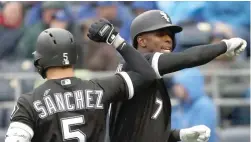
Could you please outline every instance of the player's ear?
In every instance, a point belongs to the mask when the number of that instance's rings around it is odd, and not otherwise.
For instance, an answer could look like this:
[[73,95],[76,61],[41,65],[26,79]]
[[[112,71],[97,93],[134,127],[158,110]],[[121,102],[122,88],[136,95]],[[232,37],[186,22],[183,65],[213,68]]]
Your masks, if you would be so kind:
[[144,36],[138,36],[137,38],[137,42],[139,47],[146,48],[146,38],[145,40]]

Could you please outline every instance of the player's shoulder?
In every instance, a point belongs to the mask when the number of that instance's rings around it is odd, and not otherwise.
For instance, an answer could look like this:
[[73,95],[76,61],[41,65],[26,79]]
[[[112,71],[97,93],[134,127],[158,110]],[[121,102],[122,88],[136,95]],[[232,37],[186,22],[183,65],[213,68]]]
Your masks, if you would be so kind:
[[34,89],[33,91],[28,92],[20,95],[18,99],[18,102],[26,104],[29,103],[31,103],[33,98],[34,93]]

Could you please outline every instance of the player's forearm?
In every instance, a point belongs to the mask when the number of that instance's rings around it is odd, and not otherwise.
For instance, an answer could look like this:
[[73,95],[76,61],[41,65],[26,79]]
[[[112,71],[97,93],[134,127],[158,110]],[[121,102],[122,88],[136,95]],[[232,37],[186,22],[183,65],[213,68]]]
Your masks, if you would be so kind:
[[[154,70],[152,68],[145,58],[134,48],[128,44],[124,42],[124,43],[120,45],[121,46],[117,48],[118,51],[123,57],[126,62],[130,67],[132,71],[138,73],[132,76],[137,76],[137,80],[141,80],[145,82],[146,83],[151,83],[156,77]],[[131,75],[130,73],[129,75]]]
[[225,43],[223,42],[219,42],[221,43],[214,44],[204,45],[192,47],[182,52],[176,53],[169,53],[160,55],[158,64],[158,68],[161,75],[162,75],[180,70],[186,68],[194,67],[197,66],[205,64],[211,61],[217,57],[218,56],[226,52],[227,51],[227,47]]
[[174,142],[181,141],[180,138],[180,130],[172,129],[171,128],[170,135],[168,141],[169,142]]

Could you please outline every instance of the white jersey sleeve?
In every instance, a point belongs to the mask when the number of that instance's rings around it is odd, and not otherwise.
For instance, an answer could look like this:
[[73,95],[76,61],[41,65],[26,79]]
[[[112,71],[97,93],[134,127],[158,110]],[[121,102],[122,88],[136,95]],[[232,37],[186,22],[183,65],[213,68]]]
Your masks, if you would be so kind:
[[159,72],[158,63],[160,55],[164,53],[162,53],[156,52],[153,56],[152,58],[151,65],[155,72],[158,78],[161,78],[162,77]]

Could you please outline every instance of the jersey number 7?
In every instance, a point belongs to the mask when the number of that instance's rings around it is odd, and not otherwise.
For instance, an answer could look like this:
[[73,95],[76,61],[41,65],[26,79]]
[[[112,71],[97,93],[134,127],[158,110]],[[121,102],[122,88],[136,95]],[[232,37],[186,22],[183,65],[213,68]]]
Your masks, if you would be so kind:
[[152,116],[151,118],[153,119],[157,119],[157,118],[159,115],[163,107],[163,103],[161,99],[157,98],[156,98],[155,102],[158,106],[155,112]]
[[72,117],[62,118],[61,121],[62,132],[64,141],[68,140],[77,139],[78,139],[78,142],[86,142],[86,136],[82,131],[78,129],[74,130],[71,130],[70,126],[85,124],[85,120],[83,115],[79,115],[81,116],[76,116]]

